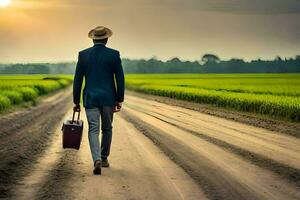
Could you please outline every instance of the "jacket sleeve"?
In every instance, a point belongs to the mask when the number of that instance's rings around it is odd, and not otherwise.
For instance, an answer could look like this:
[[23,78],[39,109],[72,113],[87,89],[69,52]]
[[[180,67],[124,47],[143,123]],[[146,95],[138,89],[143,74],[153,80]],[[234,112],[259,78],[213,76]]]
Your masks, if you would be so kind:
[[81,93],[82,85],[84,74],[83,66],[82,65],[82,61],[79,53],[78,60],[75,73],[73,85],[73,100],[74,104],[79,104],[80,102]]
[[118,52],[116,57],[117,57],[116,59],[114,69],[115,67],[115,74],[116,86],[117,92],[116,101],[121,102],[125,101],[124,100],[125,82],[124,74],[123,69],[119,52]]

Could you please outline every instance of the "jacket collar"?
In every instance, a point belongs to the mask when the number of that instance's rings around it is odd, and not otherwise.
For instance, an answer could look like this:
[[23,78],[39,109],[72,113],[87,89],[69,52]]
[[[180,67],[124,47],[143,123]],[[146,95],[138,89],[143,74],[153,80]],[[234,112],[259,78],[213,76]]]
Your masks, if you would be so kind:
[[105,46],[105,44],[101,43],[95,43],[94,46]]

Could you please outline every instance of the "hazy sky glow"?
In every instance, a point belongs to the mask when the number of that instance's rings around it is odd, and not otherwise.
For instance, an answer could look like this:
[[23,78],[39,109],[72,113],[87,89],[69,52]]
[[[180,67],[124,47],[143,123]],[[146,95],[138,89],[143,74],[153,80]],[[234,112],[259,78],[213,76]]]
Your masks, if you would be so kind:
[[120,50],[123,57],[134,58],[149,58],[155,56],[164,60],[176,56],[184,59],[197,60],[205,53],[215,53],[224,59],[235,57],[244,58],[248,60],[259,57],[269,59],[273,58],[277,55],[290,57],[300,53],[300,0],[294,0],[152,0],[27,0],[12,0],[11,6],[4,8],[0,8],[0,62],[47,62],[70,61],[75,60],[79,50],[89,47],[91,43],[87,36],[89,30],[98,25],[105,25],[111,28],[114,34],[110,41],[109,46]]

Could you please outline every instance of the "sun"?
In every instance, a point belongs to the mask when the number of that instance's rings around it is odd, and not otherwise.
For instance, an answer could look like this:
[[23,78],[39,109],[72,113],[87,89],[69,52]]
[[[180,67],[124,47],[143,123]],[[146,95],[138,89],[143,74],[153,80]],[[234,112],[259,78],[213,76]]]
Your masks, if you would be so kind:
[[0,7],[6,7],[10,5],[11,4],[11,0],[0,0]]

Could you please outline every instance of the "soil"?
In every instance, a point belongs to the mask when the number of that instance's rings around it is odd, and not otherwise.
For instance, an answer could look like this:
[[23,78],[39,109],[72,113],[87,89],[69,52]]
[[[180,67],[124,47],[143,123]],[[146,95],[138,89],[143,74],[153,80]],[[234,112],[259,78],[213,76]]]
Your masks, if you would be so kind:
[[53,130],[58,126],[67,110],[70,108],[71,92],[70,87],[59,92],[43,98],[39,99],[39,102],[37,106],[28,108],[23,108],[17,111],[0,116],[0,147],[1,145],[0,154],[0,198],[5,197],[10,197],[13,186],[20,177],[26,175],[30,169],[32,164],[36,159],[48,146],[49,139],[53,134]]
[[261,115],[253,113],[237,111],[229,108],[225,108],[217,107],[213,105],[209,104],[202,104],[175,99],[167,97],[145,94],[132,91],[127,91],[127,94],[136,96],[147,99],[152,100],[174,106],[181,107],[197,111],[203,113],[227,119],[262,128],[277,132],[291,135],[295,137],[300,138],[300,123],[288,121],[284,119],[276,119],[269,116]]
[[[84,111],[81,116],[84,121],[84,134],[80,151],[61,148],[61,123],[72,116],[71,92],[70,88],[42,100],[36,107],[20,110],[0,117],[0,157],[0,198],[7,199],[141,199],[188,199],[192,200],[207,199],[300,199],[300,140],[297,132],[299,124],[262,118],[242,113],[215,108],[207,105],[201,105],[159,97],[127,92],[123,110],[119,113],[115,114],[113,128],[113,140],[110,159],[111,168],[103,168],[101,177],[92,174],[93,164],[88,143],[87,128],[87,123]],[[273,123],[282,129],[272,129]],[[283,131],[284,127],[290,131]]]

